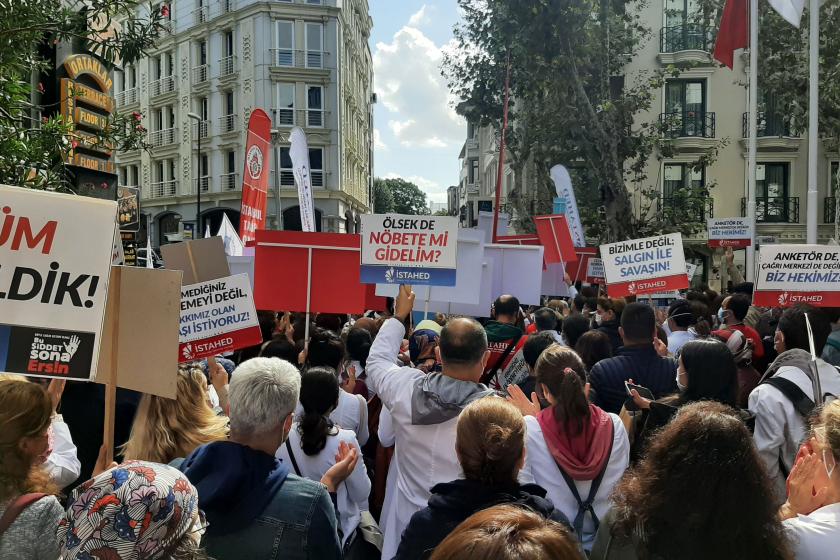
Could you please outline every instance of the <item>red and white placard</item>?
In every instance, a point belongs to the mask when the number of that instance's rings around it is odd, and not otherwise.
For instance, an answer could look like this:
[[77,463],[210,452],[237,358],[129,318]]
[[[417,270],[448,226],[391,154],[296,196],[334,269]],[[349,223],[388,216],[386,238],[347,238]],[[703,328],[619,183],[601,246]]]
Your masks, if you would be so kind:
[[715,248],[720,247],[744,248],[752,245],[754,234],[754,228],[752,222],[747,218],[711,218],[707,220],[708,242],[709,247]]
[[612,297],[622,297],[628,295],[639,295],[687,288],[689,285],[680,233],[674,233],[659,236],[600,245],[600,252],[603,262],[608,294]]
[[754,304],[758,306],[781,307],[803,304],[819,307],[831,307],[840,306],[840,247],[820,245],[762,245],[759,252],[758,267],[754,295]]

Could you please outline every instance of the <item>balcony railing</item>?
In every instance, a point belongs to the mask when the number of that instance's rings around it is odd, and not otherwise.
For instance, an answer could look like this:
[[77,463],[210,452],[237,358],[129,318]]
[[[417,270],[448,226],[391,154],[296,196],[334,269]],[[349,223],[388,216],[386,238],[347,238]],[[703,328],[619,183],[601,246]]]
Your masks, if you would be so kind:
[[660,53],[672,53],[689,50],[695,50],[709,52],[710,39],[708,30],[704,26],[699,24],[686,23],[680,25],[663,27],[660,32]]
[[199,138],[204,139],[209,136],[210,124],[210,120],[205,120],[197,123],[193,125],[193,139],[197,139]]
[[314,128],[323,128],[325,125],[325,120],[329,112],[319,109],[285,109],[277,109],[275,126],[298,126]]
[[177,180],[167,180],[169,181],[164,181],[152,183],[149,194],[151,198],[159,198],[175,196],[177,192]]
[[326,60],[325,60],[329,53],[324,51],[301,50],[286,48],[274,48],[270,50],[272,57],[272,66],[295,68],[302,68],[321,69],[325,68]]
[[236,73],[237,69],[236,63],[236,59],[235,55],[231,55],[222,58],[219,62],[220,66],[219,77],[224,78],[232,75]]
[[203,64],[192,68],[192,84],[195,85],[204,83],[208,81],[209,77],[209,64]]
[[194,11],[195,21],[196,24],[200,24],[205,22],[209,20],[209,6],[200,6]]
[[[756,223],[799,223],[799,197],[760,197],[756,199]],[[746,198],[742,198],[741,205],[741,214],[744,218],[747,212],[746,203]]]
[[237,130],[237,115],[232,114],[219,117],[219,123],[220,133],[224,134],[234,132]]
[[668,196],[660,197],[658,201],[658,211],[663,220],[667,222],[678,224],[689,222],[698,222],[705,223],[707,219],[713,217],[714,211],[714,200],[710,197],[703,197],[687,195],[683,196],[678,191]]
[[[280,176],[280,182],[282,187],[295,187],[294,172],[290,169],[281,169]],[[324,170],[319,170],[311,169],[310,174],[313,187],[324,187]]]
[[669,138],[684,138],[688,137],[711,138],[715,137],[715,112],[688,111],[680,112],[664,113],[660,114],[660,123],[664,135]]
[[835,223],[836,219],[837,203],[837,199],[834,197],[824,197],[824,223]]
[[118,107],[138,102],[138,88],[130,88],[116,94],[116,103]]
[[174,91],[177,83],[174,75],[166,76],[151,82],[150,85],[151,97],[155,97],[161,95]]
[[168,128],[165,129],[154,131],[149,134],[149,144],[153,147],[159,147],[174,144],[177,142],[177,128]]
[[232,191],[237,190],[240,186],[237,180],[237,172],[232,172],[230,173],[222,174],[220,177],[221,191]]
[[[757,112],[757,137],[799,137],[800,135],[798,131],[792,129],[790,119],[779,114],[768,114],[764,112]],[[742,138],[748,138],[749,130],[749,113],[742,113]]]
[[195,191],[195,185],[200,185],[202,193],[210,192],[211,180],[212,178],[209,176],[203,176],[193,180],[193,194]]
[[231,12],[235,10],[235,0],[220,0],[220,6],[222,14]]

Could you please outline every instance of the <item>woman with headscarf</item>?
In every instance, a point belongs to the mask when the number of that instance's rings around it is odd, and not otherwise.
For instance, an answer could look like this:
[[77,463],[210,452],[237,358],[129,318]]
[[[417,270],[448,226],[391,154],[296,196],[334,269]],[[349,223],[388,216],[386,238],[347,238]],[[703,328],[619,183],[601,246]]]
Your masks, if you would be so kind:
[[419,323],[409,339],[409,352],[411,361],[415,367],[425,373],[429,373],[440,370],[440,365],[437,360],[436,351],[440,333],[442,327],[435,322],[430,320],[424,320]]
[[116,560],[162,560],[166,559],[195,560],[207,558],[198,548],[204,527],[198,506],[197,490],[181,472],[171,466],[139,461],[130,461],[102,473],[78,487],[72,494],[66,513],[58,524],[58,536],[61,548],[60,560],[87,560],[93,558]]

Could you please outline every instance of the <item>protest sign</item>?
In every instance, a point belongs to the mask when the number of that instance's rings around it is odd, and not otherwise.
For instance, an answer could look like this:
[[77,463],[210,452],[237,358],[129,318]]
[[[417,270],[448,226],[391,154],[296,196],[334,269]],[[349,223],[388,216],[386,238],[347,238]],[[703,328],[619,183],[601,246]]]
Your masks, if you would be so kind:
[[615,298],[630,295],[648,294],[663,291],[683,289],[689,286],[680,233],[673,233],[659,236],[613,243],[602,245],[600,251],[603,262],[608,294]]
[[472,317],[489,317],[492,304],[497,295],[493,295],[493,288],[494,260],[485,254],[482,261],[481,269],[477,270],[473,281],[477,283],[476,287],[479,292],[479,301],[475,304],[452,303],[430,307],[434,311],[439,311],[448,314],[454,314]]
[[584,281],[591,284],[603,282],[605,277],[603,259],[595,257],[589,257],[587,261],[585,276]]
[[533,218],[541,245],[545,248],[544,259],[546,264],[554,264],[562,262],[573,262],[577,260],[577,256],[567,220],[564,215],[552,215],[548,216],[537,216]]
[[[480,294],[475,285],[477,273],[480,269],[484,253],[483,247],[484,233],[480,231],[471,229],[459,229],[457,246],[458,254],[455,286],[434,286],[418,285],[412,286],[419,306],[421,301],[440,302],[453,302],[471,304],[478,303]],[[400,286],[396,284],[376,284],[376,295],[390,297],[396,297]],[[437,305],[430,302],[430,306]]]
[[568,297],[569,293],[568,285],[566,284],[564,276],[566,272],[563,262],[556,264],[548,264],[542,272],[541,294],[544,296],[549,296]]
[[456,282],[458,223],[457,217],[423,216],[388,215],[361,215],[361,281],[369,284],[384,283],[422,285],[454,286]]
[[836,246],[812,245],[765,245],[760,247],[754,296],[754,306],[783,307],[799,304],[806,304],[818,307],[831,307],[840,306],[840,249]]
[[713,248],[722,247],[744,248],[752,245],[752,240],[754,236],[754,229],[750,219],[745,218],[711,218],[707,219],[708,245]]
[[256,308],[289,311],[360,314],[370,309],[384,310],[384,299],[374,297],[375,287],[360,283],[360,249],[361,239],[359,235],[312,232],[280,231],[267,231],[259,230],[257,234],[254,270],[254,293]]
[[0,372],[89,381],[96,373],[115,237],[117,202],[0,185],[2,220],[0,227]]
[[[488,211],[483,211],[479,211],[477,222],[477,229],[481,230],[485,235],[485,239],[490,243],[493,239],[492,233],[493,225],[493,214],[492,210]],[[496,229],[498,237],[507,235],[510,216],[508,213],[500,212]]]
[[181,290],[179,342],[179,362],[191,361],[259,344],[263,341],[251,291],[250,281],[247,274],[241,274],[183,286]]
[[494,261],[492,291],[494,298],[504,294],[511,294],[516,296],[521,303],[531,305],[541,305],[543,258],[543,246],[522,246],[499,244],[485,245],[485,256]]
[[183,284],[186,285],[231,275],[225,254],[225,247],[222,237],[214,236],[192,241],[162,245],[160,249],[166,268],[172,270],[180,270],[184,272]]
[[253,292],[254,280],[254,261],[255,257],[251,255],[235,256],[227,255],[227,260],[231,275],[242,274],[247,274]]

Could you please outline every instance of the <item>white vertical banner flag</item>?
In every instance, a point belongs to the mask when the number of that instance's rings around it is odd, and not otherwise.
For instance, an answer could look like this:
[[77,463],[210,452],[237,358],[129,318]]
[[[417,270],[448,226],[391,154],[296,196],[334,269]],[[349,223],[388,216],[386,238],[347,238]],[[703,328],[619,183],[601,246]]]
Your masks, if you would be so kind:
[[582,225],[570,176],[567,169],[562,165],[554,165],[550,170],[550,175],[555,185],[557,196],[565,201],[565,213],[572,238],[575,247],[586,247],[584,232]]
[[294,127],[290,134],[290,158],[292,162],[293,172],[298,190],[302,231],[309,232],[316,231],[311,179],[310,166],[307,142],[305,132],[299,127]]
[[206,227],[205,231],[204,238],[210,238],[211,236],[211,231],[209,223]]
[[218,232],[216,235],[222,237],[226,255],[231,256],[243,256],[244,244],[229,219],[227,215],[223,213],[222,223]]
[[147,232],[146,257],[146,269],[154,269],[154,261],[152,247],[150,238],[150,234]]
[[772,8],[782,17],[791,24],[798,28],[800,26],[801,20],[805,6],[806,0],[768,0]]

